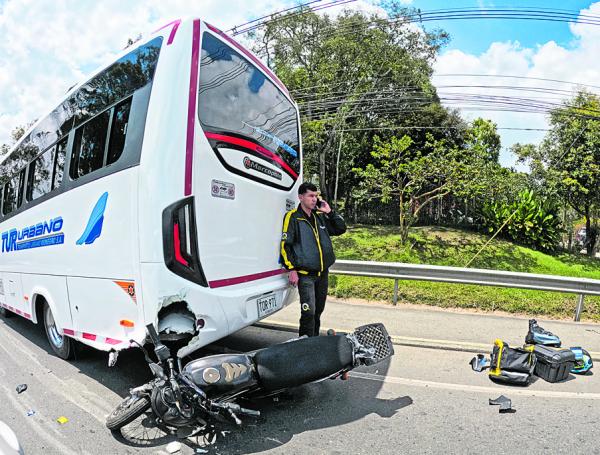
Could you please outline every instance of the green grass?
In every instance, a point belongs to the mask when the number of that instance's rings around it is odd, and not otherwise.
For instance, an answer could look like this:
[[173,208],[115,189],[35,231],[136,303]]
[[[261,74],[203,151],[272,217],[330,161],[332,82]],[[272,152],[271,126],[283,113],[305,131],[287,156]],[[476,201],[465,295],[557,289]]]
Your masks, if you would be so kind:
[[[337,259],[416,263],[464,267],[487,241],[488,237],[472,232],[440,227],[421,227],[412,229],[409,244],[403,245],[395,227],[352,226],[344,236],[333,238]],[[576,303],[576,295],[517,289],[412,281],[399,281],[399,302],[433,305],[440,307],[477,309],[487,311],[496,311],[572,319]],[[469,267],[600,279],[600,260],[577,255],[563,254],[550,255],[511,243],[505,240],[494,239],[477,257]],[[330,295],[340,298],[356,298],[391,302],[393,295],[393,280],[331,275],[330,281]],[[584,318],[600,321],[600,297],[586,297]]]

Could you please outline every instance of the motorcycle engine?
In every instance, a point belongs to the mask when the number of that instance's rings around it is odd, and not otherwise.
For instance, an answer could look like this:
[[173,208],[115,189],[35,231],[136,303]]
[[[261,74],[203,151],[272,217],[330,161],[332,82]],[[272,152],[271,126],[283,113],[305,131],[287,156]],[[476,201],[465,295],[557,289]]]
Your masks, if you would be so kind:
[[175,394],[169,384],[165,382],[162,386],[158,386],[153,389],[151,395],[151,405],[153,410],[157,417],[161,419],[167,425],[175,427],[180,427],[189,426],[193,424],[197,421],[193,407],[184,402],[181,403],[182,412],[181,413],[176,404]]

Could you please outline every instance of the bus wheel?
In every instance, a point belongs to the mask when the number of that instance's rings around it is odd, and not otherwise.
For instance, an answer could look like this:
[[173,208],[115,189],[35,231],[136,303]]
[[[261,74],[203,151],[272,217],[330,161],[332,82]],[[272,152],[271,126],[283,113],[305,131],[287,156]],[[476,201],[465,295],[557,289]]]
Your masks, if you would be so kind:
[[43,311],[44,323],[46,334],[50,345],[57,356],[65,360],[72,358],[74,351],[74,344],[72,340],[61,333],[59,328],[57,327],[49,305],[45,302]]
[[8,318],[12,316],[14,314],[5,308],[1,307],[0,308],[0,317],[4,318]]

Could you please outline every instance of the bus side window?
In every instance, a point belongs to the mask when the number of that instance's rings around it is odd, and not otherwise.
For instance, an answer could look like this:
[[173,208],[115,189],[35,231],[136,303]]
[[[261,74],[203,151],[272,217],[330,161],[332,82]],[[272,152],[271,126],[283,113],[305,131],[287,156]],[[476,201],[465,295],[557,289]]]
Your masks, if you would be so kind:
[[29,169],[26,199],[28,201],[32,201],[42,196],[51,190],[52,177],[54,146],[53,146],[29,164]]
[[52,191],[56,188],[61,184],[63,177],[66,158],[67,142],[67,137],[65,139],[59,142],[56,147],[56,152],[54,162],[54,168],[52,186]]
[[10,214],[16,207],[16,201],[15,186],[16,188],[15,182],[17,182],[18,176],[17,176],[7,182],[4,186],[3,210],[3,214],[6,215]]
[[124,149],[131,103],[131,97],[129,99],[116,106],[114,109],[113,119],[111,129],[111,134],[108,151],[107,162],[107,166],[117,161],[122,154]]
[[110,111],[105,111],[84,124],[76,130],[75,137],[75,145],[73,148],[73,152],[70,170],[70,178],[76,179],[103,167],[104,156]]

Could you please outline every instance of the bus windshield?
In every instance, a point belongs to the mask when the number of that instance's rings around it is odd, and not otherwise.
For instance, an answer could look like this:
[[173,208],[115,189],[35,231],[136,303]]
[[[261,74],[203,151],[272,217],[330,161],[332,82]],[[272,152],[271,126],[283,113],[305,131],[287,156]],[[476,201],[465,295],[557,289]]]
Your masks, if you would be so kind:
[[[275,166],[280,168],[295,180],[300,171],[299,133],[296,108],[288,98],[258,69],[242,55],[209,33],[204,33],[202,44],[198,108],[200,121],[207,136],[213,145],[221,139],[229,137],[242,140],[228,142],[234,147],[246,144],[256,144],[270,152],[273,159],[267,159]],[[264,153],[260,158],[266,158]]]

